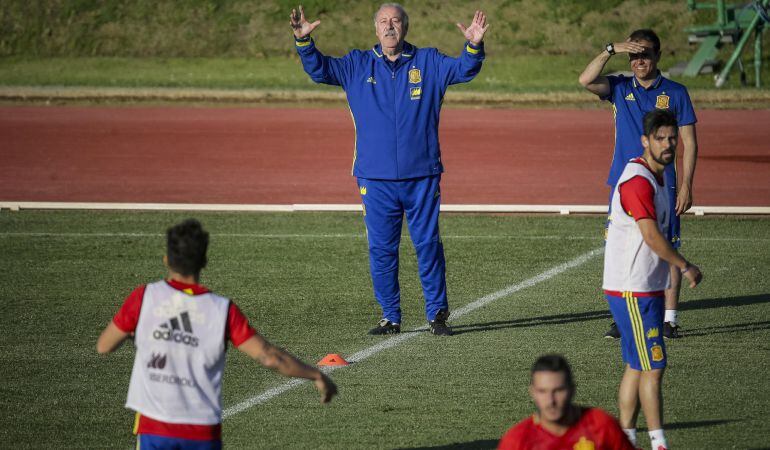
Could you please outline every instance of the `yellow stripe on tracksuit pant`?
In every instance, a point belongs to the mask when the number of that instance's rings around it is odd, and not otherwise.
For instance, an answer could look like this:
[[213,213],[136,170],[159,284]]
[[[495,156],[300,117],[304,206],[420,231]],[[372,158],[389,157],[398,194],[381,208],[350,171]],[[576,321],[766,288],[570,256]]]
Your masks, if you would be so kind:
[[647,350],[642,316],[640,312],[637,299],[633,297],[633,293],[626,290],[623,294],[627,304],[635,342],[642,370],[647,371],[651,370],[651,367]]

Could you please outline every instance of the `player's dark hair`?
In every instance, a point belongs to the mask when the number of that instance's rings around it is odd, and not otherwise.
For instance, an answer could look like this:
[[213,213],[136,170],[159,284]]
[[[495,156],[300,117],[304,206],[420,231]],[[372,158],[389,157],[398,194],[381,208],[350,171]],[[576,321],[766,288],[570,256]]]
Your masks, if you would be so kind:
[[209,233],[205,231],[199,221],[195,219],[188,219],[180,223],[171,227],[167,231],[167,250],[168,266],[174,271],[186,276],[198,276],[200,272],[207,264],[207,258],[206,254],[209,241]]
[[533,365],[531,371],[531,379],[533,378],[535,373],[543,371],[562,373],[565,375],[565,380],[570,387],[574,387],[571,369],[567,361],[563,356],[556,354],[546,354],[538,358]]
[[653,44],[653,48],[656,54],[660,53],[661,46],[660,39],[654,31],[650,29],[639,29],[632,32],[629,36],[629,40],[633,41],[646,40]]
[[677,130],[678,126],[677,120],[674,114],[670,110],[656,109],[645,114],[643,121],[644,136],[650,136],[656,133],[661,127],[670,126]]

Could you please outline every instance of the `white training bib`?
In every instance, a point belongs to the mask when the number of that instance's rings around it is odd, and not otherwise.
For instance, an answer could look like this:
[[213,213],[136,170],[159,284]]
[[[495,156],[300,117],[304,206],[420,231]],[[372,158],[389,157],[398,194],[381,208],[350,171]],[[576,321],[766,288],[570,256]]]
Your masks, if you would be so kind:
[[174,288],[164,281],[147,284],[135,333],[136,354],[130,382],[126,407],[150,418],[164,422],[201,425],[217,424],[221,422],[221,386],[225,361],[225,334],[230,301],[226,298],[210,293],[190,295]]
[[610,217],[604,259],[603,289],[611,291],[652,292],[664,290],[669,287],[669,264],[663,260],[645,243],[635,219],[624,210],[620,200],[619,187],[625,182],[636,176],[642,176],[650,182],[654,190],[654,202],[658,228],[664,235],[669,223],[668,189],[659,186],[653,173],[645,166],[632,160],[625,167],[613,192]]

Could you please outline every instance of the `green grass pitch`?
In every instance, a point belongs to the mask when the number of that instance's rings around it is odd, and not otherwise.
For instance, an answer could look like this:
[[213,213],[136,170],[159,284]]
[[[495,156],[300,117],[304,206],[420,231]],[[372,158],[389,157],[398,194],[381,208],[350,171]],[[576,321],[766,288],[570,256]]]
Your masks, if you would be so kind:
[[[365,335],[380,317],[371,293],[363,222],[359,214],[308,213],[276,214],[38,211],[5,212],[0,213],[0,440],[13,448],[131,448],[132,414],[123,408],[133,357],[131,343],[106,358],[96,355],[95,339],[133,287],[163,277],[164,230],[189,215],[199,218],[212,235],[209,262],[202,283],[234,299],[264,336],[312,363],[329,353],[352,354],[389,339]],[[332,374],[341,393],[329,406],[322,406],[308,383],[224,420],[223,431],[226,448],[493,448],[504,430],[533,411],[526,390],[529,366],[543,352],[563,352],[572,363],[578,385],[577,403],[601,406],[616,415],[615,397],[622,369],[619,344],[602,338],[610,317],[600,292],[602,260],[601,254],[576,267],[490,303],[451,322],[459,334],[445,339],[422,334]],[[705,282],[696,290],[684,289],[680,316],[686,337],[668,342],[669,366],[664,379],[665,417],[668,439],[673,448],[759,448],[770,443],[768,371],[770,364],[770,226],[767,218],[685,217],[683,253],[704,270]],[[443,215],[441,223],[447,261],[450,305],[456,309],[602,247],[602,217]],[[227,408],[287,381],[230,349],[222,399]],[[402,242],[401,277],[405,330],[424,325],[423,304],[412,247],[406,236]],[[648,447],[647,433],[640,433],[641,445]]]

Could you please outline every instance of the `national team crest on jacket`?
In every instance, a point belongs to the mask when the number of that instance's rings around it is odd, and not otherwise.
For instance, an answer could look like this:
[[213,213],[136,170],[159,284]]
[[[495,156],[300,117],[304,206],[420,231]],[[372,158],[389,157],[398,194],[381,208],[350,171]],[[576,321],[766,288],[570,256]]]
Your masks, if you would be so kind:
[[658,109],[668,109],[669,107],[669,103],[670,97],[666,95],[664,93],[662,94],[657,96],[656,101],[656,105],[654,106]]
[[422,82],[420,69],[414,68],[410,70],[409,70],[408,74],[409,78],[409,82],[415,84]]

